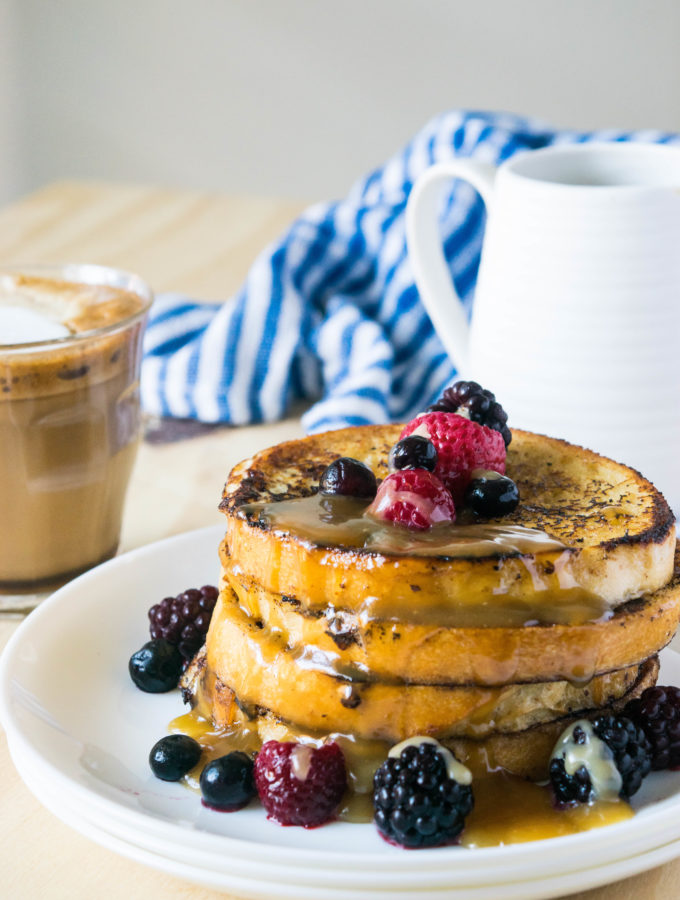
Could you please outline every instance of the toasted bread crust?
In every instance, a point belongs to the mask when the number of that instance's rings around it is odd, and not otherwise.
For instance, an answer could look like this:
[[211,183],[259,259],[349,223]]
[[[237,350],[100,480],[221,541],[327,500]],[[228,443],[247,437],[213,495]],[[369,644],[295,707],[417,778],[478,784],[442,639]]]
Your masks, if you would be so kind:
[[[289,652],[280,636],[244,614],[233,591],[225,585],[214,610],[207,639],[207,667],[217,681],[231,689],[244,704],[266,707],[279,717],[298,724],[302,728],[350,733],[362,738],[398,741],[415,734],[430,734],[436,737],[461,736],[482,736],[491,732],[515,731],[571,713],[573,709],[591,709],[606,705],[627,691],[638,676],[638,665],[597,676],[579,687],[564,681],[497,687],[411,684],[373,680],[370,673],[333,667],[334,660],[320,659],[312,652]],[[220,709],[213,707],[213,716],[220,725]]]
[[[465,738],[451,738],[445,742],[459,760],[469,765],[494,771],[500,768],[515,775],[535,781],[547,780],[550,757],[560,734],[571,724],[579,718],[592,718],[593,710],[582,710],[519,732],[490,734],[481,740]],[[625,694],[597,711],[598,714],[618,713],[632,700],[639,696],[646,689],[656,684],[659,668],[658,657],[653,657],[640,667],[638,678]]]
[[[488,733],[483,737],[440,737],[441,742],[452,750],[459,759],[478,772],[493,771],[501,768],[516,775],[538,781],[547,779],[549,760],[557,739],[563,730],[579,718],[592,716],[595,710],[589,707],[584,709],[574,709],[569,713],[518,731]],[[289,739],[297,740],[305,731],[296,723],[288,723],[262,706],[247,706],[228,688],[218,681],[206,666],[204,650],[184,674],[182,681],[185,696],[203,715],[210,716],[214,710],[216,726],[232,727],[238,721],[247,722],[249,729],[255,724],[263,742],[270,739],[284,740]],[[599,714],[620,712],[626,704],[656,683],[659,668],[658,657],[652,657],[638,668],[637,676],[627,690],[595,712]],[[374,756],[380,745],[359,743],[355,749],[360,755],[364,746]],[[327,727],[321,732],[310,732],[312,737],[330,733]],[[383,755],[389,748],[385,745]]]
[[362,459],[380,479],[386,476],[389,449],[399,437],[401,426],[374,426],[341,430],[275,446],[234,467],[220,504],[229,524],[220,553],[224,574],[203,657],[191,669],[192,695],[219,728],[247,719],[265,734],[273,725],[296,734],[349,736],[349,740],[393,743],[416,734],[432,735],[450,746],[462,760],[482,757],[519,775],[545,778],[550,752],[561,730],[574,719],[603,710],[616,710],[657,680],[657,651],[669,641],[680,619],[680,571],[673,569],[676,549],[674,518],[661,494],[636,471],[563,441],[515,430],[506,469],[519,486],[522,503],[503,523],[542,530],[563,545],[530,543],[531,552],[517,552],[507,544],[493,553],[477,542],[477,553],[410,555],[352,546],[357,529],[346,531],[343,540],[324,544],[293,528],[271,512],[260,516],[261,505],[314,495],[325,466],[341,455]]
[[324,547],[266,527],[247,507],[254,502],[272,502],[315,494],[322,470],[339,455],[356,456],[371,467],[379,479],[385,476],[389,449],[400,433],[400,426],[373,426],[338,431],[277,445],[236,466],[226,484],[221,507],[229,519],[225,550],[244,575],[258,580],[268,591],[296,596],[314,609],[332,605],[358,610],[366,597],[380,597],[389,588],[393,616],[405,620],[414,609],[413,592],[418,591],[418,609],[434,608],[440,621],[447,605],[453,609],[484,604],[490,607],[530,606],[529,599],[537,593],[536,578],[540,579],[541,603],[545,597],[556,608],[564,599],[561,585],[568,582],[588,596],[600,598],[607,608],[661,588],[671,579],[675,544],[674,518],[661,494],[636,471],[566,442],[516,430],[508,452],[507,473],[517,481],[523,501],[503,522],[543,530],[566,545],[564,549],[529,554],[507,553],[472,557],[390,556],[361,548]]
[[552,680],[579,680],[637,664],[655,654],[671,640],[680,619],[680,550],[676,550],[674,574],[670,583],[657,592],[623,604],[608,618],[576,625],[535,625],[528,627],[447,627],[386,620],[366,620],[353,612],[329,607],[320,615],[311,613],[294,596],[269,593],[257,581],[235,574],[228,564],[224,574],[244,613],[280,634],[288,649],[312,648],[349,666],[358,666],[378,678],[425,684],[454,684],[490,686]]

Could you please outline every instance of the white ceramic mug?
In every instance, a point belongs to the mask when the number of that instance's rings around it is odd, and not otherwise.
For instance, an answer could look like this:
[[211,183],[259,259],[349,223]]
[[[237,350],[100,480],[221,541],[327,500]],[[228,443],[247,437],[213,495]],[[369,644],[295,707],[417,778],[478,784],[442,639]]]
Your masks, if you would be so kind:
[[[629,143],[563,145],[516,155],[497,168],[474,160],[455,160],[430,167],[413,186],[406,213],[407,245],[419,293],[437,331],[461,377],[475,379],[493,391],[508,412],[510,425],[566,438],[638,468],[662,490],[677,514],[680,510],[680,147]],[[443,184],[463,177],[481,193],[488,215],[471,325],[454,291],[450,271],[443,254],[436,216]]]

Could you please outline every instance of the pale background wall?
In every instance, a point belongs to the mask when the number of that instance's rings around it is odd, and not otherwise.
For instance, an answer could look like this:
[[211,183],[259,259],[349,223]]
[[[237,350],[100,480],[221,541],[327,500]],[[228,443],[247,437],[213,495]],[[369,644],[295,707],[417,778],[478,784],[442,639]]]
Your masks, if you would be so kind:
[[394,151],[430,116],[449,107],[498,108],[534,114],[573,127],[611,126],[680,129],[680,1],[666,0],[115,0],[0,0],[0,202],[59,177],[85,176],[315,199],[341,195],[356,177]]

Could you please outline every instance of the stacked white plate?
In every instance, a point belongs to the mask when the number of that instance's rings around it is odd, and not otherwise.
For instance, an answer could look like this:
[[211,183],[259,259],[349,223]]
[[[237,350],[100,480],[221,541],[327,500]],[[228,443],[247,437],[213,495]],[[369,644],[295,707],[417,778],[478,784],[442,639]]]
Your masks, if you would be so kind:
[[[283,828],[268,821],[259,805],[229,815],[205,809],[198,796],[182,786],[155,780],[148,767],[149,748],[166,733],[168,723],[184,711],[178,692],[155,696],[138,691],[128,678],[128,657],[148,639],[147,609],[152,603],[189,587],[218,581],[216,550],[222,531],[211,527],[138,550],[103,565],[62,588],[28,618],[9,643],[0,662],[0,719],[7,732],[12,758],[29,788],[48,809],[76,830],[123,855],[190,881],[247,897],[377,900],[410,896],[491,900],[556,896],[623,878],[680,856],[680,773],[653,774],[636,797],[637,816],[628,821],[577,835],[512,846],[473,850],[454,847],[407,852],[384,843],[373,826],[337,822],[318,829]],[[680,656],[668,650],[663,654],[662,681],[680,684]]]

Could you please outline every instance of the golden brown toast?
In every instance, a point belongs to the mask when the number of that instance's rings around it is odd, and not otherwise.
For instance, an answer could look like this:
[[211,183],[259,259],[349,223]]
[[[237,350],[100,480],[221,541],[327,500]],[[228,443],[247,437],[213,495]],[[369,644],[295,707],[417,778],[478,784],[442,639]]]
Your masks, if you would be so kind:
[[526,627],[443,627],[386,620],[365,620],[355,612],[331,607],[320,613],[309,610],[295,597],[268,592],[256,580],[234,574],[229,564],[224,573],[244,613],[280,636],[287,649],[320,659],[369,672],[376,679],[395,679],[422,684],[471,684],[491,686],[516,683],[555,680],[584,681],[594,675],[637,664],[655,654],[671,640],[680,620],[680,550],[676,550],[674,574],[669,584],[655,592],[619,605],[611,616],[577,625],[534,625]]
[[[548,766],[551,754],[560,735],[567,727],[579,718],[592,718],[594,710],[584,710],[513,733],[494,733],[480,740],[465,738],[451,738],[445,742],[459,760],[480,771],[493,771],[501,768],[515,775],[537,781],[548,779]],[[640,695],[645,689],[654,685],[658,676],[659,666],[658,657],[653,657],[640,666],[638,678],[626,693],[604,707],[597,710],[598,714],[613,714],[622,711],[626,704]]]
[[[581,710],[606,706],[628,691],[638,678],[638,665],[597,676],[581,686],[563,680],[496,687],[418,684],[376,680],[372,673],[315,655],[313,648],[287,649],[283,636],[244,614],[233,591],[225,585],[214,610],[207,639],[207,670],[218,682],[229,687],[243,705],[266,708],[278,717],[308,730],[340,732],[367,739],[379,739],[396,742],[418,733],[441,737],[459,736],[480,737],[493,732],[515,732]],[[216,724],[225,724],[231,712],[221,709],[220,697],[215,697],[211,714]]]
[[675,542],[674,518],[662,495],[636,471],[566,442],[516,430],[507,457],[507,474],[517,482],[522,500],[516,511],[495,524],[542,530],[562,544],[545,550],[538,546],[529,553],[499,549],[475,555],[462,548],[461,555],[400,555],[351,546],[335,546],[306,540],[271,525],[261,505],[315,494],[322,470],[341,454],[358,458],[371,467],[379,479],[386,476],[389,449],[398,438],[402,427],[385,425],[345,429],[277,445],[234,467],[226,485],[221,506],[229,521],[223,557],[228,557],[237,574],[254,579],[270,592],[294,596],[311,610],[324,610],[330,605],[380,619],[451,625],[470,625],[475,609],[484,608],[484,626],[521,625],[528,620],[572,623],[598,617],[593,614],[662,588],[672,577]]
[[456,527],[417,535],[395,527],[370,524],[361,502],[315,497],[321,472],[338,456],[351,456],[368,464],[379,479],[386,477],[389,448],[399,439],[400,425],[345,429],[277,445],[236,466],[228,478],[221,506],[229,522],[220,552],[224,577],[203,653],[185,676],[188,692],[219,728],[247,719],[267,734],[275,728],[317,735],[349,735],[348,742],[395,742],[419,733],[443,739],[464,759],[480,754],[518,774],[544,776],[549,753],[560,730],[577,716],[619,707],[657,679],[656,653],[671,638],[680,617],[680,575],[674,571],[675,531],[673,516],[661,494],[636,471],[563,441],[515,430],[508,452],[507,473],[518,485],[522,501],[513,514],[481,526],[462,517]]
[[[322,739],[330,736],[340,744],[350,762],[350,770],[364,782],[360,789],[370,791],[373,772],[384,758],[392,742],[364,739],[344,732],[335,732],[327,727],[317,731],[305,728],[294,722],[287,722],[261,706],[244,704],[210,672],[203,649],[184,674],[181,683],[186,697],[203,717],[209,718],[215,713],[218,727],[230,730],[244,729],[259,734],[259,741],[275,740]],[[592,716],[594,710],[589,706],[582,709],[572,709],[568,714],[555,716],[552,720],[516,731],[491,732],[482,737],[439,737],[442,743],[452,749],[458,758],[479,773],[502,768],[518,776],[540,781],[547,777],[547,764],[558,737],[567,726],[583,716]],[[652,657],[638,668],[636,677],[625,692],[598,709],[598,713],[615,713],[656,682],[659,666],[657,657]]]

